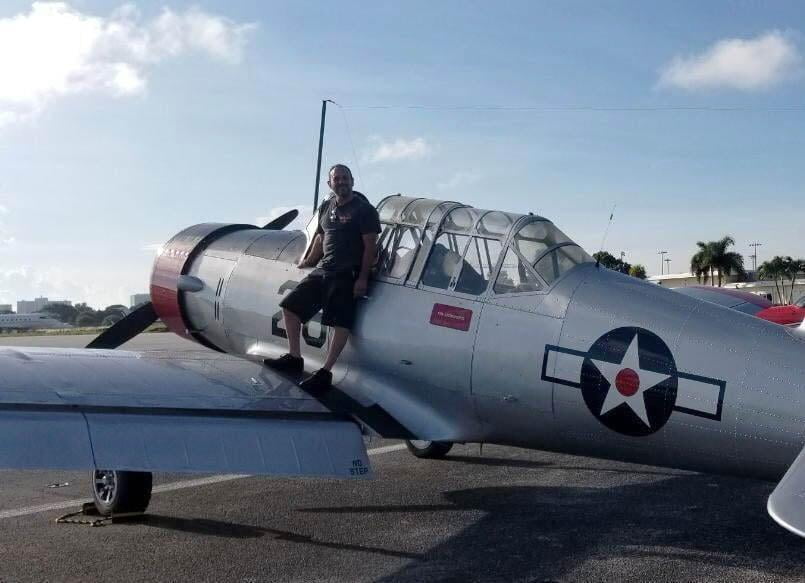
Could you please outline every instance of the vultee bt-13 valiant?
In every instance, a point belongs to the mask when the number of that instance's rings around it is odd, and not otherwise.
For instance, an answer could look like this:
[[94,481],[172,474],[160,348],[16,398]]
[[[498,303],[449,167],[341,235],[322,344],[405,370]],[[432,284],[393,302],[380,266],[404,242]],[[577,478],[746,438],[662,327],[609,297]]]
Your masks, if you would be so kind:
[[[454,202],[391,195],[377,206],[382,224],[378,264],[367,300],[361,300],[353,335],[334,371],[332,390],[309,395],[261,363],[287,349],[279,302],[307,273],[295,266],[308,250],[316,221],[305,232],[283,230],[296,215],[295,210],[264,226],[209,223],[190,227],[171,239],[156,258],[151,281],[151,300],[82,349],[2,348],[0,354],[0,467],[91,469],[96,506],[104,513],[146,510],[151,491],[151,471],[206,472],[363,478],[371,475],[363,433],[405,439],[416,456],[440,457],[456,442],[495,443],[678,468],[780,481],[768,501],[769,514],[787,529],[805,537],[805,329],[786,328],[605,269],[544,217],[476,209]],[[113,350],[159,318],[176,334],[232,356],[206,359],[197,353],[172,354]],[[329,332],[314,319],[303,328],[303,355],[310,368],[323,364]]]

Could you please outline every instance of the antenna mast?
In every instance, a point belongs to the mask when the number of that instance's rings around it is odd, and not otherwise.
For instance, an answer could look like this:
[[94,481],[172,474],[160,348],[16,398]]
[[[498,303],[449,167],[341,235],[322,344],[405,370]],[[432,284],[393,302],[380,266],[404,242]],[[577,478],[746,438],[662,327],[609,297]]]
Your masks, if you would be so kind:
[[600,259],[609,231],[611,225],[614,217],[615,208],[618,205],[614,204],[611,211],[604,234],[602,238],[601,244],[599,250],[598,257],[596,260],[596,267],[598,268],[600,265]]
[[319,189],[321,169],[323,142],[325,128],[325,124],[327,103],[330,102],[335,103],[328,99],[322,100],[322,104],[319,141],[318,148],[318,154],[316,175],[314,196],[313,211],[315,213],[318,207]]

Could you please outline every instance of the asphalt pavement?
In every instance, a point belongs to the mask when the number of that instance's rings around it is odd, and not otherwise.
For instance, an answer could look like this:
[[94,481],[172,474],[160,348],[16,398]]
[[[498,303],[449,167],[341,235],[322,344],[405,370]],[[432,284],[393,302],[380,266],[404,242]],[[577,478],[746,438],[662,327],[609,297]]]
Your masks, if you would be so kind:
[[[86,473],[0,471],[0,581],[228,581],[248,583],[276,581],[618,581],[805,581],[805,542],[776,525],[766,513],[765,504],[774,484],[498,446],[458,445],[445,460],[417,460],[395,442],[372,440],[368,446],[377,478],[366,481],[348,481],[161,474],[147,516],[141,520],[98,527],[54,523],[57,517],[78,508],[90,491]],[[140,335],[124,349],[205,350],[169,334]],[[84,336],[13,338],[14,345],[84,346]]]

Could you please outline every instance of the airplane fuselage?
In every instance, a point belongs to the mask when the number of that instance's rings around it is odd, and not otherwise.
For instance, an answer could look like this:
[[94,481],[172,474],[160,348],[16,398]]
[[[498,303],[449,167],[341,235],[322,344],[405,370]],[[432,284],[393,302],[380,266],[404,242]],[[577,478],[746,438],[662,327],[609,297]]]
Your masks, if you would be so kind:
[[29,330],[48,329],[69,328],[70,326],[59,321],[49,316],[37,313],[30,314],[4,314],[0,315],[0,330]]
[[[403,281],[374,280],[368,301],[363,299],[352,338],[334,372],[334,383],[358,401],[378,403],[421,440],[498,443],[702,471],[778,479],[803,447],[805,341],[794,332],[759,319],[684,296],[586,262],[576,266],[542,290],[519,294],[495,294],[492,288],[474,296],[424,286],[414,267]],[[273,357],[287,349],[279,302],[309,272],[295,267],[309,240],[302,232],[269,232],[241,227],[215,239],[193,257],[182,274],[203,282],[200,291],[180,292],[184,334],[220,350],[249,358]],[[302,346],[308,369],[323,364],[329,333],[315,318],[304,327]]]

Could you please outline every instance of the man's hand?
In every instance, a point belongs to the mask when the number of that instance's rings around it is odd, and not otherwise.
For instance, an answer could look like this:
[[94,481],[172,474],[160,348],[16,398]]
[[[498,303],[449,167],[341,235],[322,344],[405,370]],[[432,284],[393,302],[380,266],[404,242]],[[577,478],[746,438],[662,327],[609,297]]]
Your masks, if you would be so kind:
[[314,238],[312,246],[308,254],[297,263],[298,269],[303,269],[316,266],[321,258],[323,253],[322,248],[322,237],[320,233],[317,233]]
[[355,282],[353,292],[355,298],[362,298],[367,296],[368,284],[368,278],[358,278]]

